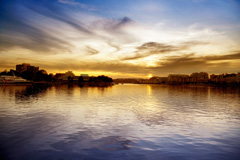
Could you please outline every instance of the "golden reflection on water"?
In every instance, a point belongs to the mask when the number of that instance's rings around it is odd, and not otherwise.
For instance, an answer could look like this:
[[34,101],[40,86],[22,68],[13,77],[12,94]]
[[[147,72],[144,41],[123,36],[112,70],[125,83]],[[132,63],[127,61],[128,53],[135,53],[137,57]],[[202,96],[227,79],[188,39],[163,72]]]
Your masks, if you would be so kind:
[[[178,150],[179,146],[183,146],[191,144],[193,148],[199,147],[211,149],[210,143],[215,145],[224,142],[223,147],[229,140],[230,148],[233,143],[231,139],[239,139],[240,105],[240,95],[239,88],[223,87],[193,86],[140,85],[117,85],[110,87],[101,88],[97,87],[84,87],[63,85],[61,86],[46,87],[22,86],[0,86],[0,114],[2,131],[7,134],[21,133],[25,134],[34,133],[32,137],[26,138],[37,146],[43,146],[47,145],[46,148],[62,149],[61,147],[69,146],[71,150],[77,147],[77,151],[85,151],[90,148],[108,151],[109,144],[116,147],[113,149],[129,149],[133,146],[134,149],[140,149],[141,154],[147,150],[155,151],[161,154],[162,149],[171,150]],[[40,137],[40,140],[34,141]]]
[[16,107],[25,107],[24,112],[18,111],[18,114],[34,111],[43,111],[45,110],[52,114],[63,114],[67,120],[74,121],[82,121],[86,120],[90,123],[96,124],[96,121],[102,121],[106,124],[113,124],[109,119],[110,118],[116,121],[121,121],[124,123],[133,123],[130,121],[136,121],[135,116],[139,122],[148,125],[176,125],[180,124],[186,126],[190,126],[194,128],[194,125],[200,125],[205,126],[208,130],[216,128],[209,122],[213,122],[216,124],[223,124],[222,130],[227,129],[227,123],[231,116],[239,116],[240,109],[239,104],[239,89],[198,86],[170,86],[148,85],[122,85],[104,88],[94,87],[83,87],[63,85],[65,86],[45,87],[13,86],[0,86],[0,92],[1,96],[0,98],[1,102],[11,103],[12,107],[4,108],[8,111],[12,111],[13,114],[17,112],[14,106],[19,105]]
[[[64,97],[59,100],[66,100],[63,98],[68,97],[68,100],[77,101],[82,100],[89,101],[90,99],[97,100],[105,97],[108,98],[114,102],[121,102],[125,101],[131,104],[138,104],[132,107],[151,106],[157,110],[159,109],[159,104],[168,105],[181,105],[182,110],[189,109],[188,105],[197,107],[200,102],[202,108],[208,109],[213,108],[217,105],[217,99],[230,98],[233,99],[229,100],[228,107],[239,108],[237,105],[231,105],[231,101],[235,102],[239,102],[239,89],[228,88],[206,87],[166,86],[149,85],[127,86],[124,85],[104,88],[94,87],[86,87],[70,86],[64,85],[66,86],[60,86],[45,88],[41,88],[25,86],[1,86],[0,89],[1,99],[7,98],[9,99],[14,98],[17,103],[17,101],[22,102],[27,101],[34,97],[37,99],[46,96],[53,98]],[[144,89],[147,89],[147,92],[144,92]],[[219,107],[224,109],[224,106]],[[215,101],[216,103],[210,104]]]
[[148,95],[151,96],[152,92],[152,86],[149,85],[147,86],[148,90]]

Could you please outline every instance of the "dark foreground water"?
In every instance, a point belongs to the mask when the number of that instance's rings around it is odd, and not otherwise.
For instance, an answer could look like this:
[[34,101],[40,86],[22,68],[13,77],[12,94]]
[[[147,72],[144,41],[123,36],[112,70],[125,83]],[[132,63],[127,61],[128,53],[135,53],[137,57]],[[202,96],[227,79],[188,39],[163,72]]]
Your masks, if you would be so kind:
[[240,90],[235,88],[228,88],[177,86],[141,85],[117,85],[108,88],[86,87],[81,88],[77,86],[63,86],[44,88],[17,86],[0,86],[0,160],[49,160],[77,160],[88,159],[92,160],[115,159],[135,159],[140,160],[145,159],[178,160],[205,160],[210,159],[223,160],[240,159]]

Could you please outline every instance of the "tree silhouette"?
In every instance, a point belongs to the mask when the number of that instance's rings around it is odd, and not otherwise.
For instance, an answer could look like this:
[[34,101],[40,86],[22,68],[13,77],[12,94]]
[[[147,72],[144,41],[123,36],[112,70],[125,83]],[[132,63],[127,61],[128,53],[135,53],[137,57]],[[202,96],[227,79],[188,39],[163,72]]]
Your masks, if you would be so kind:
[[21,76],[23,79],[32,80],[34,79],[34,73],[30,71],[25,71],[21,73]]

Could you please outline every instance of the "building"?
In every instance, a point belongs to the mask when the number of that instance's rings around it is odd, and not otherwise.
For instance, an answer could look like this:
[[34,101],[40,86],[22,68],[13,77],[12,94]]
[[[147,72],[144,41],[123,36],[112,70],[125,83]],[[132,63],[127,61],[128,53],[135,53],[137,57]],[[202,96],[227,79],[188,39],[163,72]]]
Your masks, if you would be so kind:
[[62,80],[62,75],[63,77],[64,73],[56,73],[54,77],[56,80]]
[[236,81],[239,85],[240,83],[240,71],[239,73],[237,73],[236,77]]
[[119,83],[130,83],[137,84],[142,82],[144,80],[142,79],[138,79],[124,78],[120,78],[118,79],[114,79],[114,83],[118,84]]
[[37,73],[39,71],[39,67],[29,66],[27,66],[27,71],[34,72],[32,73]]
[[229,74],[225,74],[224,79],[225,77],[225,83],[229,84],[233,83],[237,83],[237,74],[233,73]]
[[27,67],[31,65],[30,64],[24,63],[16,65],[16,71],[20,73],[25,72],[23,71],[27,71]]
[[189,83],[189,75],[179,74],[169,74],[168,77],[168,82],[166,83],[173,84],[185,84]]
[[88,74],[82,74],[79,76],[83,78],[83,81],[88,82],[90,78]]
[[229,74],[225,73],[226,74],[222,74],[216,75],[214,74],[210,75],[210,82],[216,84],[236,84],[238,83],[239,85],[240,77],[240,73],[237,74],[233,73]]
[[70,79],[68,78],[74,79],[75,75],[71,72],[73,71],[69,71],[65,73],[56,73],[56,75],[54,76],[56,80],[66,81]]
[[27,63],[24,63],[16,65],[16,71],[20,73],[24,72],[25,71],[29,71],[35,73],[37,73],[39,71],[39,67],[31,66],[31,65]]
[[166,77],[153,77],[145,81],[151,84],[165,84],[167,82],[168,78]]
[[192,73],[190,76],[189,81],[191,83],[206,83],[210,80],[209,79],[208,73],[204,72],[199,72],[201,73],[194,72],[196,73]]
[[218,83],[219,79],[220,79],[220,75],[211,74],[210,77],[209,81],[211,82],[209,83]]

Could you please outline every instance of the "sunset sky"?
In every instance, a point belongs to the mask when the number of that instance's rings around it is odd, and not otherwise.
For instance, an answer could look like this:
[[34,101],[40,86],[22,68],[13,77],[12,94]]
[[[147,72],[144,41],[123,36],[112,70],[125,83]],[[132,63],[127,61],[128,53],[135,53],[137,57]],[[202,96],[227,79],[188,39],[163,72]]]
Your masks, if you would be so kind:
[[0,2],[0,71],[13,68],[14,70],[16,64],[27,63],[44,69],[50,73],[57,73],[61,72],[72,71],[77,75],[84,73],[91,75],[105,74],[114,78],[123,77],[147,77],[150,73],[154,76],[166,76],[171,73],[189,74],[193,72],[224,73],[233,73],[240,72],[240,0],[234,0],[3,0],[2,0]]

